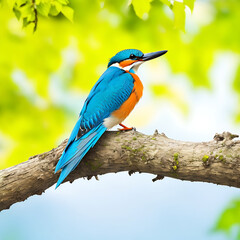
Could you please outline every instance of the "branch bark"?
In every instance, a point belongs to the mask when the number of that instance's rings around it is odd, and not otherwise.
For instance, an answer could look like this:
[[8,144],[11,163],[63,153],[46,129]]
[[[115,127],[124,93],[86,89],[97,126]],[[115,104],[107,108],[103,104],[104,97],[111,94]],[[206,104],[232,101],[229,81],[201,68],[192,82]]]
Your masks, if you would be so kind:
[[[214,140],[207,142],[196,143],[179,141],[167,138],[164,134],[158,134],[157,131],[151,136],[134,131],[126,132],[118,132],[108,131],[104,135],[96,145],[86,156],[75,170],[69,176],[66,180],[72,182],[77,178],[86,177],[89,179],[93,176],[109,173],[115,173],[128,170],[130,175],[135,172],[140,172],[149,173],[157,175],[153,180],[154,181],[161,179],[165,176],[183,180],[209,182],[224,185],[236,187],[240,188],[240,142],[233,139],[238,136],[227,132],[215,135]],[[54,168],[67,142],[67,139],[56,148],[48,152],[33,156],[27,161],[15,166],[0,171],[0,210],[7,209],[16,202],[23,201],[32,195],[37,194],[41,195],[46,189],[55,184],[60,174],[54,174]]]

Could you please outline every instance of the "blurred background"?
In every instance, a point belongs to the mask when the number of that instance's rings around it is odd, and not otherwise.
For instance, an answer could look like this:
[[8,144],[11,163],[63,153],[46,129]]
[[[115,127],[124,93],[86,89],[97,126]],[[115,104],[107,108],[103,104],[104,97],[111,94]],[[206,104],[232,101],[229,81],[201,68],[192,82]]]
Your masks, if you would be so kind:
[[[52,0],[51,2],[44,0],[0,0],[0,148],[0,170],[26,161],[29,157],[52,149],[69,136],[86,97],[91,88],[106,68],[109,59],[119,51],[128,48],[137,48],[144,52],[150,52],[167,49],[168,53],[162,57],[141,66],[139,75],[144,85],[144,95],[140,102],[125,123],[146,134],[152,134],[156,128],[171,138],[188,141],[210,141],[216,132],[230,131],[239,135],[240,116],[240,0],[185,0],[181,1],[157,0],[102,0],[87,1],[81,0]],[[53,186],[41,196],[34,196],[0,213],[0,239],[7,240],[24,239],[140,239],[203,240],[240,239],[240,194],[239,189],[204,183],[194,183],[166,178],[153,184],[151,180],[154,176],[146,174],[135,174],[129,177],[127,173],[100,175],[100,181],[79,179],[72,184],[65,183],[55,191]]]

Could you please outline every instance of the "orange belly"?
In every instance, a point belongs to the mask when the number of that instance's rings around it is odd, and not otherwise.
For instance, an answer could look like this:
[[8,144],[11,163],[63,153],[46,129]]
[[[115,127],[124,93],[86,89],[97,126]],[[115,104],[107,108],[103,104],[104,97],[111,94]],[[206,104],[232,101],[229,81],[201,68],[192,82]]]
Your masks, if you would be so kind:
[[118,118],[121,122],[128,116],[135,106],[142,96],[143,90],[143,86],[141,81],[137,75],[133,73],[129,72],[127,73],[131,74],[134,79],[134,86],[131,94],[129,97],[122,105],[119,109],[114,111],[112,114],[113,116]]

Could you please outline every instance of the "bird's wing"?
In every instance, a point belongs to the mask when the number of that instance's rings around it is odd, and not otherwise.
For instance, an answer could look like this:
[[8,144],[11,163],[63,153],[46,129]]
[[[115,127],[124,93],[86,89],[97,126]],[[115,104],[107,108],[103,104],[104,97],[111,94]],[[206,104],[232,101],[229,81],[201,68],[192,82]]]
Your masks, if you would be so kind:
[[[131,75],[120,69],[116,67],[109,67],[102,75],[92,88],[87,98],[84,103],[83,107],[79,115],[79,118],[69,138],[66,149],[70,143],[74,141],[77,136],[83,135],[88,131],[90,126],[94,127],[101,123],[104,119],[110,115],[111,111],[111,107],[113,107],[114,103],[117,99],[115,91],[111,91],[118,88],[123,95],[126,91],[126,100],[130,94],[127,94],[132,91],[133,85],[134,80]],[[108,105],[112,102],[113,105],[108,109]],[[121,106],[121,102],[119,107],[115,105],[116,109],[117,109]],[[98,106],[101,105],[102,107]]]
[[[88,97],[85,102],[84,106],[80,114],[81,121],[80,126],[80,130],[78,135],[79,137],[84,134],[84,131],[87,131],[98,125],[114,111],[120,108],[120,107],[129,97],[133,89],[134,85],[134,80],[132,76],[128,73],[116,67],[110,67],[106,71],[95,85],[91,91]],[[81,134],[81,128],[83,131]]]
[[109,67],[94,86],[84,104],[83,108],[81,112],[78,120],[71,134],[66,147],[56,167],[55,172],[65,167],[69,164],[79,156],[79,162],[87,151],[90,149],[89,145],[93,146],[99,138],[95,137],[97,133],[99,137],[107,130],[103,125],[103,120],[109,116],[114,111],[120,108],[121,105],[127,100],[131,93],[133,89],[134,85],[134,80],[132,76],[128,73],[118,68],[114,67]]

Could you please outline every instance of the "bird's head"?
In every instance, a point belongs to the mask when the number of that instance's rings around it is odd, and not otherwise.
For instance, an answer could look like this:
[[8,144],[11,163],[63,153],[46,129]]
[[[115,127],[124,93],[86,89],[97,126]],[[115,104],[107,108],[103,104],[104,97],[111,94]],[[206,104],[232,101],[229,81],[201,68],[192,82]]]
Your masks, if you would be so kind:
[[149,53],[143,54],[140,50],[134,49],[127,49],[119,52],[114,56],[111,58],[108,64],[108,67],[112,66],[116,66],[121,68],[125,70],[131,70],[129,69],[137,70],[138,67],[144,62],[158,57],[166,53],[167,52],[166,50]]

